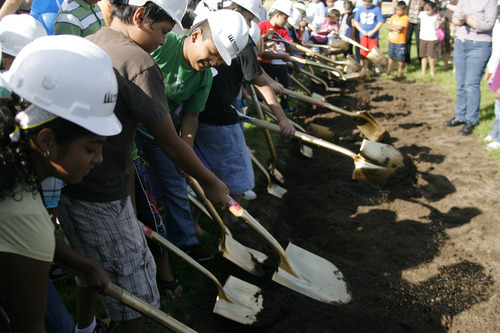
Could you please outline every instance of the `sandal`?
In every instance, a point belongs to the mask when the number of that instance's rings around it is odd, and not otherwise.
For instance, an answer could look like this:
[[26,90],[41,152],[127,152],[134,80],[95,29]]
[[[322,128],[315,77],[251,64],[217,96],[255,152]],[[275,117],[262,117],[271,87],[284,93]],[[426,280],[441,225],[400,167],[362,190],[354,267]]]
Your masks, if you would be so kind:
[[172,281],[168,281],[161,279],[157,279],[158,286],[159,286],[161,290],[163,290],[168,296],[167,290],[171,291],[172,295],[173,296],[170,296],[171,299],[178,300],[182,298],[183,297],[182,292],[179,296],[175,296],[175,290],[180,286],[181,286],[179,281],[178,279],[174,277]]

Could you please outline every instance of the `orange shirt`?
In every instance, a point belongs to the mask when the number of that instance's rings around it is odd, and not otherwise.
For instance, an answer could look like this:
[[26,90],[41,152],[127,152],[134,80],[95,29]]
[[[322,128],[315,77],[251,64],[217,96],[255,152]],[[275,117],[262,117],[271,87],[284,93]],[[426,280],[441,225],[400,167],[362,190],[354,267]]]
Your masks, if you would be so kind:
[[388,22],[388,24],[403,26],[403,28],[400,32],[394,31],[390,31],[387,37],[387,39],[391,42],[395,44],[406,44],[406,33],[409,22],[409,19],[407,15],[397,16],[399,15],[396,14],[392,15]]

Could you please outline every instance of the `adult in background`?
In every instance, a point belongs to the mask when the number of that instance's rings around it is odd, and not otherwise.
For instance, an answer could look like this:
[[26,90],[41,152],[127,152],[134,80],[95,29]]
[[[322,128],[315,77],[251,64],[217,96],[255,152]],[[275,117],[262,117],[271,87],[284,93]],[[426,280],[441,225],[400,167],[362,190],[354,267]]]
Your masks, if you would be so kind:
[[492,51],[492,30],[498,13],[497,2],[494,0],[460,0],[452,17],[452,23],[458,27],[456,35],[454,54],[454,60],[456,72],[456,105],[455,116],[451,119],[445,122],[444,125],[452,127],[460,125],[464,125],[458,134],[465,135],[470,135],[479,121],[480,87],[481,78]]

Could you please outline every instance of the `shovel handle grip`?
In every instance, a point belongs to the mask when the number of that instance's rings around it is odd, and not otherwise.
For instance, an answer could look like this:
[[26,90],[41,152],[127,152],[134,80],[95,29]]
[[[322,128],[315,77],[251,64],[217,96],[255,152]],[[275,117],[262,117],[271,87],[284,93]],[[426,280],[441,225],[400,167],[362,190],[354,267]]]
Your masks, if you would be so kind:
[[369,52],[370,50],[366,47],[363,46],[357,42],[350,38],[346,36],[341,35],[337,30],[335,30],[336,32],[335,34],[341,39],[353,45],[358,47],[359,48],[364,50],[365,51]]

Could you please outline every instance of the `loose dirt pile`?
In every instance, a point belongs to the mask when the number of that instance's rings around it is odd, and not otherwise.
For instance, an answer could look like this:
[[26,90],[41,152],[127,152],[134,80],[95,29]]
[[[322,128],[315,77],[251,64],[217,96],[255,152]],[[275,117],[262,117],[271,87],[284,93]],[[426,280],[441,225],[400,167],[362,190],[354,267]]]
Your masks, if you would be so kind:
[[[256,190],[259,197],[249,204],[248,211],[264,225],[284,247],[290,242],[322,257],[336,265],[344,275],[353,296],[351,303],[336,306],[318,302],[273,282],[269,277],[262,279],[251,276],[225,259],[217,258],[209,267],[222,282],[231,274],[265,289],[267,319],[273,319],[264,327],[249,327],[235,323],[211,312],[216,296],[214,288],[207,282],[207,290],[199,290],[199,307],[175,317],[199,332],[367,332],[411,331],[422,332],[500,332],[500,286],[500,225],[498,210],[500,181],[496,162],[485,155],[476,137],[463,137],[457,134],[459,129],[442,127],[442,122],[452,116],[454,107],[446,92],[437,86],[419,83],[385,81],[370,79],[346,88],[343,94],[329,99],[330,103],[348,110],[369,110],[390,134],[395,147],[413,160],[417,171],[415,177],[396,184],[383,186],[351,180],[354,163],[349,157],[321,148],[314,148],[314,158],[307,159],[300,155],[298,141],[282,140],[277,150],[278,158],[277,168],[283,174],[288,192],[281,200],[268,194],[264,184]],[[351,119],[323,110],[313,110],[302,104],[296,120],[306,124],[311,121],[331,128],[338,135],[336,143],[358,153],[362,137]],[[235,238],[244,244],[274,256],[272,249],[252,231],[234,231]]]

